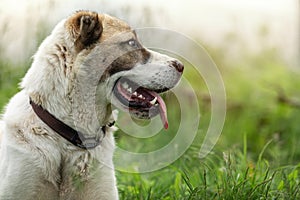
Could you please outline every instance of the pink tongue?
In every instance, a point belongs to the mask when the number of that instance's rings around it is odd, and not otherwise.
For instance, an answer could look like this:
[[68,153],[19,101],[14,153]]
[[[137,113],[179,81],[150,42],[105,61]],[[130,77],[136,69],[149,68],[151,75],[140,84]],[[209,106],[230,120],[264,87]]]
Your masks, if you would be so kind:
[[168,126],[167,112],[167,109],[164,101],[161,96],[156,93],[157,92],[150,91],[149,92],[152,96],[156,97],[159,105],[160,116],[164,127],[166,129],[168,129],[169,124]]

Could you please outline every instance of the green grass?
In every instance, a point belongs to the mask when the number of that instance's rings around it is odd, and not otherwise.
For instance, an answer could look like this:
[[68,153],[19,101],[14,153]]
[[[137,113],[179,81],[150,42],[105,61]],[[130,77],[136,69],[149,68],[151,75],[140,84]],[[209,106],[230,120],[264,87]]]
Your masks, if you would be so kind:
[[25,64],[21,66],[16,66],[13,64],[0,59],[0,111],[3,106],[7,103],[10,97],[11,97],[19,91],[19,85],[18,85],[25,73],[27,68],[28,68],[29,64]]
[[[300,130],[299,122],[300,108],[286,101],[281,101],[284,90],[284,98],[299,102],[299,90],[300,86],[299,71],[292,69],[286,64],[280,60],[275,51],[267,50],[260,55],[248,56],[238,63],[228,62],[218,63],[225,83],[227,96],[227,117],[221,136],[213,151],[205,159],[199,159],[198,154],[205,135],[210,118],[210,102],[208,98],[209,94],[203,81],[199,81],[199,76],[186,66],[185,77],[192,82],[193,86],[199,98],[199,104],[202,116],[198,134],[189,150],[179,159],[171,165],[158,171],[144,174],[134,174],[119,172],[117,174],[121,199],[263,199],[300,199],[300,178],[298,173],[300,165],[300,142],[299,138]],[[180,113],[171,95],[166,95],[167,104],[173,109],[169,111],[170,124],[174,124],[167,133],[162,133],[169,135],[157,136],[144,140],[139,140],[132,138],[121,131],[117,132],[118,144],[124,148],[138,152],[145,152],[146,146],[161,148],[157,143],[166,144],[173,138],[177,131],[176,122],[181,121],[176,113]],[[213,58],[219,62],[223,60],[213,53]],[[186,90],[181,93],[186,95]]]
[[[186,66],[185,76],[191,83],[198,96],[201,115],[201,121],[197,135],[192,145],[180,158],[170,165],[160,170],[148,173],[134,174],[117,171],[117,177],[120,199],[165,199],[271,199],[300,199],[300,178],[299,174],[300,166],[300,142],[299,138],[300,130],[299,122],[300,108],[286,101],[282,101],[282,90],[288,99],[298,102],[300,85],[299,72],[290,68],[278,58],[276,52],[267,50],[259,55],[251,56],[245,56],[242,61],[226,61],[215,51],[211,49],[210,53],[219,66],[225,83],[227,96],[227,115],[225,125],[220,138],[213,151],[205,159],[200,159],[198,155],[210,118],[210,107],[209,94],[203,80],[192,70],[191,66]],[[176,98],[171,94],[166,94],[165,98],[169,108],[170,128],[167,133],[161,134],[145,139],[138,139],[128,136],[121,130],[116,133],[117,146],[137,152],[148,152],[162,147],[174,138],[180,121],[180,110]],[[4,107],[10,97],[18,91],[18,83],[25,73],[28,63],[21,66],[15,66],[2,60],[0,64],[0,108]],[[187,91],[182,91],[183,95],[188,95]]]
[[223,156],[216,154],[208,156],[205,160],[194,160],[182,158],[171,166],[159,171],[148,174],[117,174],[118,176],[121,199],[256,199],[299,199],[300,195],[299,190],[300,178],[298,174],[299,166],[289,166],[273,169],[270,168],[268,161],[262,160],[255,162],[247,161],[241,152],[236,151],[231,153],[223,153]]

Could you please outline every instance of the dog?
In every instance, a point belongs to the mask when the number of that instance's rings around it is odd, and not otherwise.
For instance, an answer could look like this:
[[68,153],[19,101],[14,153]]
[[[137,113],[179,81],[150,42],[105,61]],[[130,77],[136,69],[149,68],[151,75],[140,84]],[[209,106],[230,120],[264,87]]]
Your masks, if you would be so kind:
[[184,66],[179,60],[150,50],[142,46],[138,39],[135,31],[125,22],[109,15],[88,11],[78,11],[57,24],[49,36],[43,41],[33,58],[33,62],[21,83],[21,91],[12,98],[6,107],[1,122],[0,177],[0,200],[29,200],[38,199],[45,200],[50,199],[75,200],[118,199],[118,194],[112,157],[115,146],[113,133],[116,129],[114,122],[116,117],[111,105],[130,112],[134,117],[148,119],[160,114],[164,128],[168,127],[166,106],[159,94],[177,85],[183,73]]

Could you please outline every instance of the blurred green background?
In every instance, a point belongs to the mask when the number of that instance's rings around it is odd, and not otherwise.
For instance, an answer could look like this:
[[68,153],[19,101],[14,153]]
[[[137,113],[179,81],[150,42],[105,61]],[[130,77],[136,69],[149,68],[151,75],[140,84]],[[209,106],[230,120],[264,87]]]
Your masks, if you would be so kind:
[[[299,28],[294,29],[296,37],[291,43],[287,35],[279,40],[286,40],[286,45],[281,45],[282,41],[278,42],[273,36],[282,34],[272,28],[273,18],[257,24],[253,19],[255,30],[253,36],[241,35],[239,25],[232,29],[213,35],[220,42],[214,43],[214,39],[201,35],[201,28],[196,31],[187,33],[201,45],[205,48],[218,67],[225,84],[227,99],[227,114],[222,134],[212,152],[205,159],[199,159],[198,154],[211,117],[211,109],[210,95],[201,76],[194,71],[192,66],[186,65],[184,76],[192,85],[197,96],[201,114],[201,120],[197,135],[191,147],[173,164],[159,171],[145,174],[134,174],[117,172],[118,184],[121,199],[274,199],[300,199],[300,179],[298,173],[300,162],[300,103]],[[40,43],[50,32],[53,26],[50,21],[48,26],[42,17],[36,21],[38,25],[35,32],[26,31],[29,27],[15,35],[26,33],[28,39],[22,40],[23,47],[10,46],[19,42],[17,37],[13,40],[7,40],[7,33],[11,33],[9,15],[7,11],[0,14],[0,21],[7,20],[0,27],[3,36],[0,40],[0,106],[2,110],[11,97],[19,91],[18,84],[32,62],[30,58]],[[174,137],[177,131],[180,120],[180,106],[172,93],[163,94],[169,109],[168,113],[170,124],[169,130],[165,133],[146,139],[133,138],[120,130],[116,133],[116,139],[118,146],[136,152],[146,152],[162,147]],[[105,1],[100,2],[110,8],[107,11],[119,17],[135,19],[134,7],[127,3],[123,3],[116,7]],[[143,20],[134,21],[136,26],[154,25],[158,22],[152,20],[152,16],[157,14],[157,9],[145,4],[140,5],[143,9]],[[255,1],[255,6],[246,14],[234,12],[233,17],[221,23],[240,23],[239,16],[252,15],[250,11],[269,8],[273,3],[260,3]],[[47,1],[47,5],[42,6],[47,12],[40,16],[47,16],[49,9],[58,10],[69,14],[61,8],[63,4],[56,1]],[[287,8],[283,13],[275,9],[272,13],[271,18],[281,17],[290,13]],[[175,21],[168,12],[161,15],[166,24]],[[299,26],[299,22],[291,20],[289,24],[281,24],[282,27]],[[232,7],[224,5],[223,9],[234,8],[241,4],[231,0]],[[91,8],[92,0],[89,4],[81,5],[78,1],[75,7]],[[37,5],[25,4],[26,9],[38,9]],[[15,48],[16,52],[25,51],[23,54],[9,55],[15,52],[5,48]],[[298,6],[297,1],[286,1],[291,4],[290,9],[294,11],[293,5]],[[206,17],[208,25],[211,19],[204,14],[199,15],[199,20]],[[8,2],[2,1],[1,2],[13,11]],[[213,5],[207,6],[203,0],[203,5],[215,11]],[[275,5],[280,6],[282,1],[275,1]],[[188,91],[182,91],[182,94],[189,96]],[[134,121],[141,125],[148,122]],[[184,6],[180,3],[176,2],[177,7]],[[253,42],[256,47],[254,51],[251,46]],[[210,24],[206,29],[218,24]],[[20,15],[31,20],[30,16]],[[296,11],[295,18],[300,19]],[[215,8],[222,10],[222,5]],[[197,6],[201,7],[201,1]],[[190,17],[184,16],[185,20]]]

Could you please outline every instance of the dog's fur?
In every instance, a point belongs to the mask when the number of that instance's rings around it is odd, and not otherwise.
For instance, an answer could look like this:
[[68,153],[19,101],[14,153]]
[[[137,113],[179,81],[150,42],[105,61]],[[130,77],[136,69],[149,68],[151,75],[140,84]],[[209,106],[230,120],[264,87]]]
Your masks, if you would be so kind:
[[[174,87],[180,79],[182,70],[178,70],[177,60],[161,54],[153,52],[143,47],[137,40],[135,32],[124,22],[108,15],[85,11],[79,11],[59,23],[41,45],[36,53],[31,67],[21,83],[22,90],[11,99],[0,123],[1,142],[0,159],[0,199],[7,200],[57,199],[70,200],[118,199],[112,156],[115,145],[112,133],[116,127],[106,127],[106,134],[104,138],[101,128],[112,120],[111,99],[115,98],[112,91],[116,81],[122,77],[126,77],[143,87],[155,90],[163,90]],[[66,124],[88,136],[96,136],[103,137],[100,145],[93,149],[89,150],[80,149],[61,137],[43,122],[34,112],[29,103],[30,98],[34,102],[42,107]],[[134,44],[128,45],[128,40],[135,40]]]

